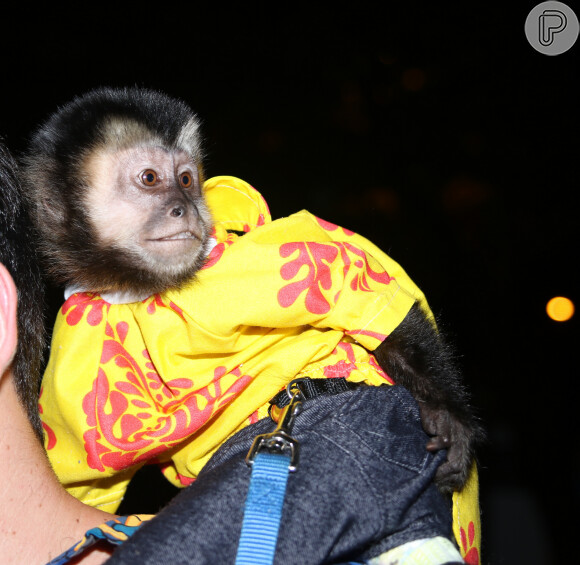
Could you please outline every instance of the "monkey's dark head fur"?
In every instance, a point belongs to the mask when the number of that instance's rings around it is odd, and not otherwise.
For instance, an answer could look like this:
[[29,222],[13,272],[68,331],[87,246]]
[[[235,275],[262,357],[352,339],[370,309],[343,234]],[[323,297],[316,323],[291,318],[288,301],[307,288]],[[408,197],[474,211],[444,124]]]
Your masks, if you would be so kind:
[[[186,104],[159,92],[136,88],[115,89],[101,88],[74,99],[52,115],[34,134],[24,159],[24,186],[32,217],[41,237],[41,251],[46,261],[47,271],[54,281],[89,291],[126,291],[140,293],[153,293],[180,285],[200,268],[208,251],[211,220],[201,192],[202,178],[202,156],[198,118]],[[95,197],[95,185],[104,184],[104,178],[113,187],[110,194],[104,187]]]

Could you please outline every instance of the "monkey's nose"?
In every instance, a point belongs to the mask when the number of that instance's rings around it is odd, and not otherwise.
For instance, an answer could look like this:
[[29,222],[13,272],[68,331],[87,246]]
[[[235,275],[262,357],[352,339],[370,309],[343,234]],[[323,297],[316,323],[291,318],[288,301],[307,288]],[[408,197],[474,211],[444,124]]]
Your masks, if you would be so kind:
[[183,216],[185,212],[185,210],[181,207],[176,207],[174,208],[173,208],[170,214],[172,216],[178,218]]

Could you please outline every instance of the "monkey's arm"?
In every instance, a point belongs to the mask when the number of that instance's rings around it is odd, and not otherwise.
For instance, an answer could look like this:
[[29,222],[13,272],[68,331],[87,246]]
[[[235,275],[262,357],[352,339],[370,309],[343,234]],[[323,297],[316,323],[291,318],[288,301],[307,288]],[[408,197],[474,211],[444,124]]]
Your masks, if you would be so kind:
[[448,452],[447,460],[438,470],[436,481],[440,489],[445,492],[456,490],[464,484],[473,458],[475,445],[483,440],[484,432],[470,405],[470,398],[454,358],[452,349],[436,331],[416,303],[402,322],[373,353],[381,366],[393,380],[409,389],[419,403],[424,430],[431,436],[426,449],[433,451],[446,448]]

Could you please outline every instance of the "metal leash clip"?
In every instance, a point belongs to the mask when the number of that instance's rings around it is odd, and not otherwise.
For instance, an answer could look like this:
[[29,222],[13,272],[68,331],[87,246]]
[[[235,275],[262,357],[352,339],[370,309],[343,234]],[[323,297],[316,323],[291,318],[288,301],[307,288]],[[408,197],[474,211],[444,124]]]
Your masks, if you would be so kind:
[[296,471],[299,459],[299,442],[290,435],[296,417],[302,410],[302,403],[304,397],[298,385],[300,378],[292,381],[287,385],[286,389],[290,402],[282,411],[276,428],[273,432],[256,436],[245,460],[247,464],[251,466],[254,462],[254,458],[259,451],[265,450],[270,453],[284,455],[290,457],[289,471],[292,472]]

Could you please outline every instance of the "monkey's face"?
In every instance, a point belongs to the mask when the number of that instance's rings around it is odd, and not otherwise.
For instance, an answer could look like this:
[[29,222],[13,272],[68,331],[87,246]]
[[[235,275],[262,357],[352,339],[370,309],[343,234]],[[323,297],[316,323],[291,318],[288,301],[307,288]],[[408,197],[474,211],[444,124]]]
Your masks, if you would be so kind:
[[127,268],[143,269],[162,280],[167,277],[181,281],[190,276],[200,267],[207,253],[211,221],[202,193],[200,174],[196,163],[184,151],[172,151],[156,146],[140,146],[115,151],[107,150],[98,150],[90,154],[83,168],[87,172],[89,189],[84,193],[88,220],[96,239],[96,244],[103,250],[113,250],[122,254]]

